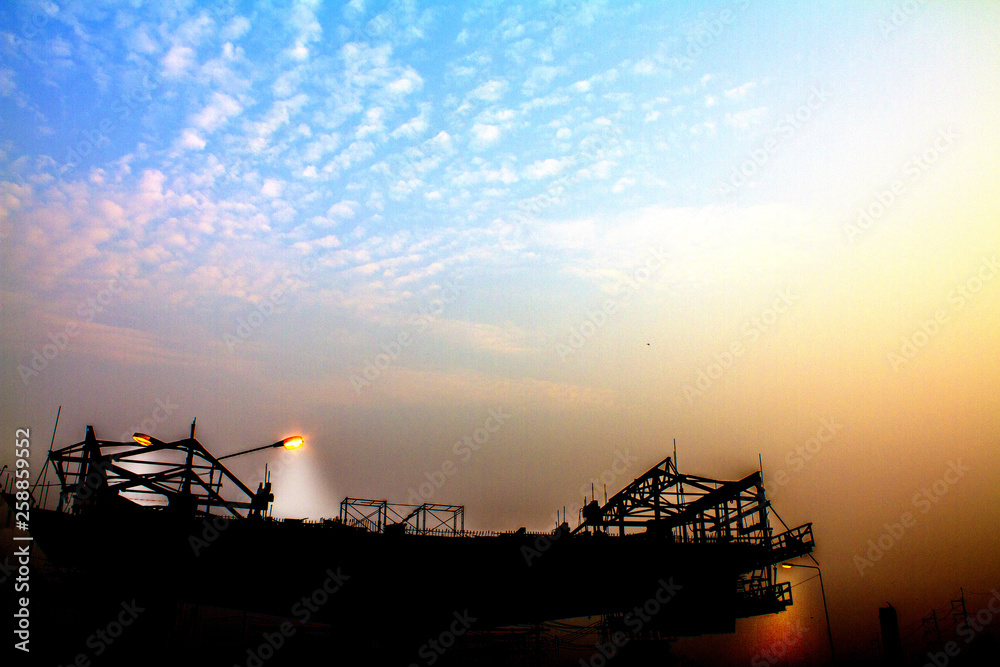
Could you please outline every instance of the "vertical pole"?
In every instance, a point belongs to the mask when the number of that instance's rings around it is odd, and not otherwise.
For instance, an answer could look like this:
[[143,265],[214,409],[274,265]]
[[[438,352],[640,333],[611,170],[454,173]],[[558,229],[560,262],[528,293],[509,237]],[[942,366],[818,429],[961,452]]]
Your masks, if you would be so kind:
[[829,617],[827,602],[825,594],[825,589],[821,570],[817,566],[821,587],[821,591],[826,619],[828,637],[831,654],[831,662],[835,664],[836,660],[833,640]]
[[961,601],[963,617],[963,622],[968,626],[969,620],[964,595],[964,588],[960,588],[961,596]]

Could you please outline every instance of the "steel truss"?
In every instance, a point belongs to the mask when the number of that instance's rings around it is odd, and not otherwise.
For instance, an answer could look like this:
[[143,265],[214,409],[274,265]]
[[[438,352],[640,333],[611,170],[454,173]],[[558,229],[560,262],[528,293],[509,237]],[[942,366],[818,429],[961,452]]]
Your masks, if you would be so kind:
[[814,546],[811,524],[806,524],[774,536],[768,520],[769,502],[766,498],[760,471],[736,481],[723,481],[679,473],[673,460],[667,457],[613,496],[602,507],[594,500],[585,504],[582,523],[572,532],[589,531],[607,532],[616,528],[620,536],[644,528],[647,534],[674,542],[723,544],[728,543],[747,545],[750,556],[740,564],[737,592],[744,615],[754,615],[784,608],[791,603],[790,583],[776,583],[777,563],[810,553]]
[[340,504],[340,521],[346,525],[363,527],[370,531],[380,533],[396,531],[414,534],[442,534],[459,535],[464,534],[464,506],[428,503],[419,505],[391,503],[385,500],[359,499],[347,497]]
[[[49,458],[53,464],[61,486],[59,509],[65,509],[72,513],[85,513],[99,507],[124,509],[137,504],[120,494],[125,493],[148,497],[166,497],[166,510],[189,516],[207,516],[218,510],[238,518],[263,517],[273,496],[270,492],[270,483],[262,483],[255,494],[195,439],[193,424],[191,437],[168,443],[154,440],[149,446],[97,439],[92,426],[88,426],[85,441],[50,452]],[[229,490],[228,482],[235,486],[236,500],[223,497]]]

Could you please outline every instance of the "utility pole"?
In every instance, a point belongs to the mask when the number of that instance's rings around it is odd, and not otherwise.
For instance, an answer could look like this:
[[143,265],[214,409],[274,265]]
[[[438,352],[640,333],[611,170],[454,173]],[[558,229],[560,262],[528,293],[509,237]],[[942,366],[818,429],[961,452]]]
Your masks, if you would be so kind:
[[[960,588],[960,599],[951,601],[951,611],[956,624],[960,622],[965,625],[968,625],[968,617],[964,595],[964,588]],[[960,607],[961,613],[957,613]]]
[[940,649],[942,645],[942,640],[937,615],[935,609],[930,617],[922,618],[922,623],[925,627],[929,624],[933,627],[924,630],[924,635],[925,639],[932,634],[936,639],[928,642],[928,646],[934,649]]

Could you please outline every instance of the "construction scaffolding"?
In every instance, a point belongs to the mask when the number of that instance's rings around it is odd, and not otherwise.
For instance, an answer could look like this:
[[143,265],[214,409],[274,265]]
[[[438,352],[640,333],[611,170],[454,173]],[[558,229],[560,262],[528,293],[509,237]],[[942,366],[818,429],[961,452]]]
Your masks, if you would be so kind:
[[340,503],[340,521],[346,525],[362,527],[372,532],[381,533],[403,532],[411,534],[461,535],[465,533],[464,520],[465,506],[429,503],[419,505],[391,503],[385,500],[359,499],[347,497]]

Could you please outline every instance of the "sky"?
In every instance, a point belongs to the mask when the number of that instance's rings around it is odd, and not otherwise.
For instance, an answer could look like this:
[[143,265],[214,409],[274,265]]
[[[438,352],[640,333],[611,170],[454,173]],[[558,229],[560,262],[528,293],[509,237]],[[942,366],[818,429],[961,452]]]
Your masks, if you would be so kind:
[[[165,440],[184,438],[195,417],[200,441],[219,456],[301,433],[308,444],[295,452],[271,451],[234,460],[234,471],[255,486],[266,462],[274,471],[276,517],[334,517],[344,496],[465,504],[468,529],[549,529],[564,505],[572,519],[590,488],[611,494],[677,449],[681,472],[734,480],[761,468],[775,511],[791,526],[812,521],[836,640],[844,655],[870,655],[879,606],[893,602],[905,631],[964,590],[981,608],[999,581],[1000,469],[1000,165],[1000,4],[986,2],[670,3],[589,1],[420,3],[353,0],[347,3],[11,2],[0,8],[0,432],[30,427],[35,471],[41,470],[58,406],[62,406],[55,447],[81,441],[89,423],[101,438],[120,439],[140,430]],[[812,630],[786,659],[820,654],[825,645],[820,593],[808,570],[791,570],[796,606],[785,614],[741,623],[726,645],[744,664],[801,620]]]

